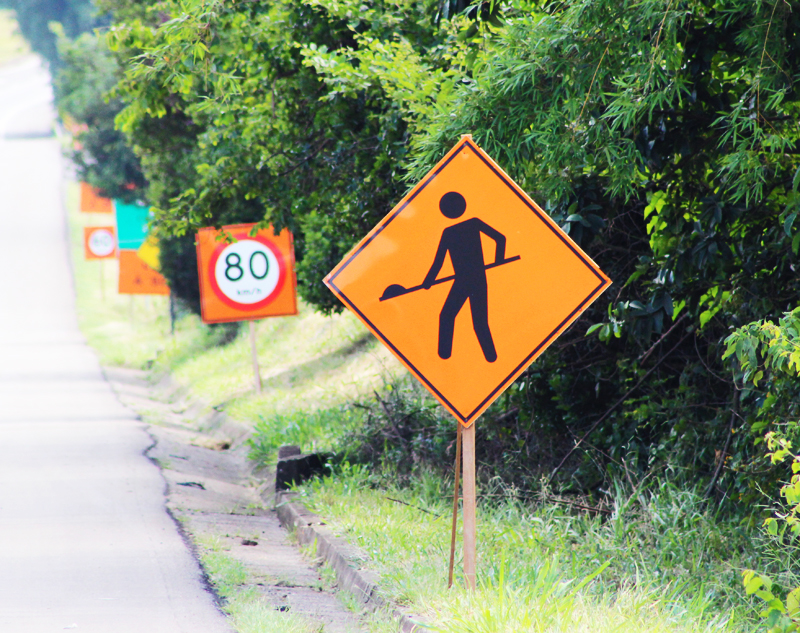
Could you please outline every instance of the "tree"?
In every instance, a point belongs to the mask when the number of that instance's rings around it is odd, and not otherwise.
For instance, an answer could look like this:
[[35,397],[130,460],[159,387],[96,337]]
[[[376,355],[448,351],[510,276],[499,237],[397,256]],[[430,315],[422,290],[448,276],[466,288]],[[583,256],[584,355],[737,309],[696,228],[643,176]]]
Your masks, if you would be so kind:
[[111,31],[112,50],[131,61],[117,93],[128,105],[117,120],[141,155],[161,230],[170,235],[191,232],[199,225],[251,220],[291,227],[298,240],[300,290],[305,298],[324,311],[336,308],[320,282],[322,275],[467,131],[608,271],[616,286],[508,391],[497,417],[481,423],[488,441],[507,464],[535,464],[528,476],[557,471],[590,490],[616,470],[630,475],[654,467],[691,478],[704,477],[710,495],[749,494],[754,452],[750,427],[762,403],[754,393],[740,396],[721,357],[728,328],[781,313],[797,303],[798,198],[798,16],[785,1],[715,0],[569,0],[562,2],[483,3],[441,20],[456,5],[316,0],[166,2],[143,16],[116,24]]
[[118,99],[108,98],[107,94],[117,83],[120,73],[118,63],[105,46],[103,38],[86,33],[73,40],[69,39],[60,25],[55,25],[54,32],[58,37],[58,47],[61,63],[54,82],[58,108],[60,115],[86,127],[84,131],[75,133],[76,148],[70,153],[80,179],[98,188],[104,196],[130,201],[141,197],[145,183],[139,160],[129,146],[123,134],[115,129],[115,119],[123,105]]
[[[543,448],[531,458],[559,468],[570,454],[585,486],[609,470],[666,466],[708,476],[709,492],[754,484],[747,475],[753,445],[748,429],[761,404],[756,396],[740,399],[720,357],[728,328],[787,309],[798,300],[797,258],[800,234],[793,226],[798,210],[798,72],[800,19],[787,3],[720,0],[623,2],[577,0],[554,3],[510,2],[504,9],[500,28],[486,23],[471,48],[452,46],[453,63],[437,69],[404,41],[393,46],[364,34],[357,47],[307,54],[332,89],[351,93],[381,85],[413,129],[407,181],[419,179],[462,133],[470,132],[592,255],[616,282],[606,306],[598,303],[560,344],[520,379],[507,401],[527,423],[517,432],[526,448],[535,441]],[[508,430],[488,423],[487,433],[501,438]],[[721,478],[720,463],[739,475]],[[582,342],[584,330],[595,336]]]
[[[334,49],[354,42],[353,21],[317,5],[298,2],[215,2],[163,3],[170,20],[148,26],[141,20],[115,26],[111,33],[112,48],[125,56],[129,50],[141,51],[117,90],[129,105],[117,120],[141,155],[156,206],[157,224],[165,233],[182,234],[207,224],[258,221],[293,230],[298,251],[298,278],[301,294],[324,311],[339,307],[321,283],[322,276],[351,246],[356,235],[364,234],[400,194],[402,184],[397,175],[406,148],[406,128],[393,105],[379,93],[354,96],[333,94],[305,59],[299,43]],[[430,29],[418,25],[426,19],[408,4],[409,15],[380,2],[358,20],[365,28],[411,34],[422,46],[431,43]],[[172,139],[182,141],[182,153],[191,163],[179,174],[164,175],[163,164],[176,160]],[[163,133],[170,120],[179,124]],[[158,137],[160,148],[151,141]]]

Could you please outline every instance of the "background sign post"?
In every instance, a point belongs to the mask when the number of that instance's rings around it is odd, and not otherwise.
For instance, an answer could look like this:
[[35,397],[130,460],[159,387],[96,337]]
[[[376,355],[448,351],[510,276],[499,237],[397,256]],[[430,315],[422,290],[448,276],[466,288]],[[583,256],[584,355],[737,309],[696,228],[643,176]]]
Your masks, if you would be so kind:
[[201,229],[196,238],[202,314],[203,323],[215,323],[249,321],[249,333],[256,394],[263,392],[257,353],[255,320],[267,317],[297,315],[297,306],[293,240],[291,233],[286,229],[276,233],[272,227],[257,229],[255,224],[222,226],[219,230],[210,227]]
[[259,367],[256,343],[255,321],[251,320],[249,322],[249,329],[254,376],[256,393],[260,394],[262,390],[262,386]]

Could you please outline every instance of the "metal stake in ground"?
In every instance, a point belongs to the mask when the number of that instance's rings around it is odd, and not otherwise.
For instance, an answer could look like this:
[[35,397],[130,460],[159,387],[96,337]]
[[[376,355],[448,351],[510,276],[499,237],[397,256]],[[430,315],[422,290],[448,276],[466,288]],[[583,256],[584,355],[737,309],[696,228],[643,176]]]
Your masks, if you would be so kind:
[[249,321],[249,332],[250,336],[251,350],[255,382],[255,388],[257,393],[261,393],[262,387],[259,367],[256,344],[255,322],[252,320]]
[[455,548],[457,525],[458,507],[460,480],[462,435],[461,424],[457,422],[457,428],[456,451],[454,469],[454,490],[453,507],[450,554],[448,578],[448,589],[452,587],[453,583],[454,568]]

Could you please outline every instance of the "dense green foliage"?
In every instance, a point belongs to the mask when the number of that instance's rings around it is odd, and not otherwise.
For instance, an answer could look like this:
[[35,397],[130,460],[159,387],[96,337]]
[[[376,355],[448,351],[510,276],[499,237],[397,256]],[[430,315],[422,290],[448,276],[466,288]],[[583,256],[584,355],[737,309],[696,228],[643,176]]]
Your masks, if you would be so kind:
[[[797,539],[800,535],[800,456],[793,452],[793,441],[800,439],[800,423],[797,419],[798,411],[798,377],[800,373],[800,307],[784,315],[777,324],[767,320],[751,323],[733,332],[726,341],[727,349],[725,356],[735,356],[745,389],[758,389],[760,382],[764,398],[759,421],[753,425],[753,430],[771,428],[764,436],[771,464],[781,464],[788,459],[792,467],[783,474],[784,482],[773,515],[765,519],[764,526],[767,532],[784,551],[783,555],[789,558],[796,549]],[[782,587],[773,583],[772,576],[747,569],[742,575],[747,594],[754,594],[764,602],[764,608],[761,614],[771,633],[787,633],[800,630],[800,587]]]
[[57,26],[54,31],[59,38],[58,46],[62,65],[54,80],[59,110],[65,119],[83,126],[72,133],[76,144],[70,156],[77,169],[79,179],[98,187],[104,196],[131,201],[139,197],[145,184],[139,161],[122,133],[115,129],[115,119],[122,107],[120,100],[106,98],[106,94],[117,82],[119,70],[116,60],[110,56],[102,38],[86,33],[73,40],[68,39],[61,27]]
[[[334,301],[321,283],[321,278],[351,246],[355,237],[366,232],[400,194],[402,185],[396,175],[405,152],[405,126],[400,118],[388,127],[380,114],[392,105],[373,97],[350,98],[333,96],[313,68],[306,64],[298,41],[313,42],[316,46],[337,48],[354,42],[346,19],[328,14],[319,7],[300,3],[184,3],[185,13],[155,29],[142,19],[113,28],[110,38],[116,51],[145,50],[118,90],[131,103],[118,120],[141,153],[160,227],[166,232],[181,233],[205,224],[265,220],[279,227],[288,226],[297,237],[301,294],[324,310],[334,308]],[[388,21],[388,8],[374,13],[390,23],[374,25],[387,34],[392,29],[418,39],[420,47],[430,45],[428,31],[417,26],[414,13]],[[178,174],[163,168],[176,161],[176,142],[188,163]],[[152,144],[154,126],[159,128],[159,147]]]
[[[565,484],[596,490],[612,474],[636,477],[655,467],[673,477],[704,481],[708,496],[752,502],[760,485],[774,485],[779,470],[762,468],[763,448],[755,442],[775,420],[763,416],[770,397],[760,389],[737,390],[740,373],[723,362],[724,340],[731,328],[780,314],[798,304],[797,258],[800,249],[798,144],[800,14],[785,2],[741,0],[573,0],[551,3],[519,0],[468,7],[458,3],[321,0],[238,1],[166,0],[134,3],[106,0],[99,4],[114,18],[106,41],[124,73],[110,94],[126,104],[116,121],[140,159],[161,236],[191,235],[198,226],[258,220],[293,229],[297,241],[299,291],[320,310],[338,309],[320,278],[463,133],[469,133],[549,212],[616,282],[612,289],[516,383],[479,424],[486,441],[509,468],[528,480],[557,471]],[[796,387],[787,383],[773,397],[791,400]]]
[[760,435],[764,434],[796,444],[800,441],[800,374],[800,307],[784,314],[776,324],[770,320],[755,321],[735,330],[725,341],[727,348],[722,358],[731,357],[735,360],[740,382],[746,395],[758,399],[761,405],[751,429],[753,433],[759,435],[755,441],[761,443]]

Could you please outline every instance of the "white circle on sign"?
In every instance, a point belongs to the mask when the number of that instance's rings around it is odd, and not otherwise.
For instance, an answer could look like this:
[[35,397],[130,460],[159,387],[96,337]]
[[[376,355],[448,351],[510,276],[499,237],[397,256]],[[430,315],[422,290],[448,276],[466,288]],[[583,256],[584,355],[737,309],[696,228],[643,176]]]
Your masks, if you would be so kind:
[[112,254],[115,249],[115,243],[113,234],[108,229],[97,229],[90,233],[88,241],[88,247],[91,253],[97,257],[106,257]]
[[280,265],[276,256],[267,245],[254,239],[243,238],[224,248],[219,254],[214,269],[216,285],[221,293],[235,304],[251,305],[268,299],[276,289],[280,281],[281,275]]

